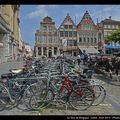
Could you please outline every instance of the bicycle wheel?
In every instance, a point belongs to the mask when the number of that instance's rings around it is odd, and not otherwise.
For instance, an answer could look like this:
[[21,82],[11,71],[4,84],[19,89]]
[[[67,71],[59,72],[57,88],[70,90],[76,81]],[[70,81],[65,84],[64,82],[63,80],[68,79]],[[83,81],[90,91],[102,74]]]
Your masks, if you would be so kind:
[[106,96],[106,90],[104,89],[105,88],[99,85],[95,85],[94,87],[93,85],[93,89],[95,94],[95,99],[93,103],[93,106],[96,106],[102,103],[104,100]]
[[7,103],[5,99],[6,97],[5,93],[6,91],[3,85],[0,85],[0,111],[3,111],[5,108],[7,104]]
[[48,97],[47,99],[48,95],[48,93],[49,95],[51,91],[49,90],[47,93],[46,89],[43,89],[41,92],[33,94],[30,99],[29,104],[29,105],[33,110],[37,110],[37,109],[47,106],[45,105],[46,101],[48,106],[49,101],[48,103]]
[[71,94],[69,98],[69,102],[72,107],[77,110],[85,110],[89,108],[91,105],[92,107],[92,105],[94,101],[94,94],[92,90],[86,87],[76,87],[72,93]]
[[35,83],[29,86],[28,87],[25,91],[23,97],[22,101],[24,105],[25,105],[27,109],[32,109],[30,105],[30,101],[31,97],[37,94],[40,95],[42,92],[46,87],[46,85],[37,83]]

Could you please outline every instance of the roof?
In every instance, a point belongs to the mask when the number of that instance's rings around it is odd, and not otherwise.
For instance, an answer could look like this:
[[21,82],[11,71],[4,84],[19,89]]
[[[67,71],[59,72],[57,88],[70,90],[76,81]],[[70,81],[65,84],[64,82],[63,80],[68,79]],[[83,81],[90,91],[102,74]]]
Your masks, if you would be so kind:
[[110,19],[106,19],[102,21],[102,22],[106,24],[109,23],[107,24],[111,23],[115,23],[113,24],[117,23],[115,24],[120,24],[120,21]]

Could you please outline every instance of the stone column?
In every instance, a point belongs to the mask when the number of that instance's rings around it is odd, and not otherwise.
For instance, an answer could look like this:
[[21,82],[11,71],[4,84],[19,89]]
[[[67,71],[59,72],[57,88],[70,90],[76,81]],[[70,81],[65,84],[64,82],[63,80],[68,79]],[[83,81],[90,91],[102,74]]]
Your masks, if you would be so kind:
[[41,47],[41,56],[43,56],[43,47]]
[[38,47],[36,47],[36,57],[38,57]]
[[49,53],[49,47],[46,47],[47,51],[47,57],[49,57],[48,51]]
[[52,58],[54,55],[54,47],[52,47]]

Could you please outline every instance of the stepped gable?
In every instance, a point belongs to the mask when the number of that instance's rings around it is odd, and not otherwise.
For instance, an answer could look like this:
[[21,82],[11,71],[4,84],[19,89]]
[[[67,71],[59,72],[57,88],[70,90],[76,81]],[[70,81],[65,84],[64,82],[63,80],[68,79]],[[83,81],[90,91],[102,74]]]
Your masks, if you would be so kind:
[[47,16],[46,16],[41,23],[43,24],[44,23],[51,24],[55,24],[55,22],[53,22],[51,17]]
[[77,26],[78,31],[80,28],[81,30],[81,25],[85,25],[89,24],[94,25],[92,26],[96,29],[98,29],[97,25],[95,25],[88,11],[86,11],[83,16],[83,17]]
[[76,27],[76,26],[69,14],[68,12],[67,15],[63,21],[59,28],[64,25],[69,21],[70,23]]

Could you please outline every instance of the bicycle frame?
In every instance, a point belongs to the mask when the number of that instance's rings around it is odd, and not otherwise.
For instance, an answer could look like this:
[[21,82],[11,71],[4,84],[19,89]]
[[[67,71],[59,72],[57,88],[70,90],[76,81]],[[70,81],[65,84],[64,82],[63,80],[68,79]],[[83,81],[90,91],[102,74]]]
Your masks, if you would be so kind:
[[77,95],[80,96],[82,95],[81,91],[76,91],[74,88],[75,84],[76,86],[77,84],[78,83],[74,84],[71,82],[70,81],[68,77],[66,76],[64,76],[63,80],[64,78],[64,80],[61,87],[60,88],[60,92],[64,92],[63,91],[65,87],[68,88],[69,92],[68,93],[69,95],[72,91],[73,92]]

